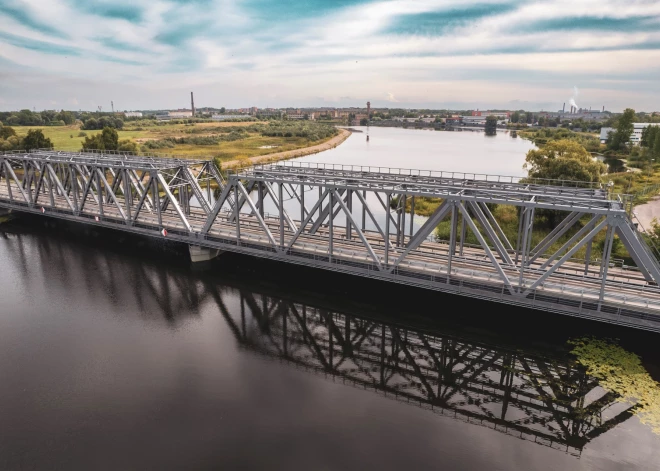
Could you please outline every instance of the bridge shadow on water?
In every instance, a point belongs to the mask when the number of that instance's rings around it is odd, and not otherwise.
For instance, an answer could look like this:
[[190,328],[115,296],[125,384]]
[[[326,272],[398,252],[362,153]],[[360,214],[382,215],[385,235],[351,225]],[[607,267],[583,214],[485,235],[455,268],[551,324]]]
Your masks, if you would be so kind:
[[[200,315],[201,307],[210,307],[223,317],[241,351],[288,364],[295,368],[427,410],[431,414],[446,416],[579,456],[587,443],[633,416],[630,406],[618,402],[616,394],[602,390],[570,354],[569,339],[589,335],[619,338],[622,345],[651,360],[645,365],[653,374],[655,357],[651,349],[658,335],[566,317],[402,286],[228,253],[206,264],[192,267],[185,247],[107,230],[96,230],[77,225],[29,217],[3,228],[3,234],[25,273],[42,270],[44,278],[71,290],[81,277],[74,275],[83,267],[85,288],[90,296],[104,296],[121,316],[123,305],[137,306],[147,322],[165,322],[173,328]],[[24,253],[26,237],[38,248],[39,265],[29,265]]]

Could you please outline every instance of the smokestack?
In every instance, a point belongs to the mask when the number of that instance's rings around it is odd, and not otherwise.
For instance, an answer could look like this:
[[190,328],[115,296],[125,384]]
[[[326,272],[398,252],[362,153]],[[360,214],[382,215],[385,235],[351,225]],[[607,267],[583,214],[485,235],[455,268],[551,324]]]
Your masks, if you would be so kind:
[[605,107],[603,104],[602,111],[604,112]]
[[562,109],[562,113],[565,113],[565,103],[564,101]]
[[194,118],[195,114],[195,109],[193,96],[193,92],[191,90],[191,103],[192,115]]
[[367,119],[370,120],[370,102],[367,102]]

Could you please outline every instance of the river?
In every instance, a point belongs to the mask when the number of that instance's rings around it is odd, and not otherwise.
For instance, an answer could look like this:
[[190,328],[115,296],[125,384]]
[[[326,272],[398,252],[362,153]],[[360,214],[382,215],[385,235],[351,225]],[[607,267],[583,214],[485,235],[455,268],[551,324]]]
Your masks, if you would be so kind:
[[[642,358],[641,367],[649,378],[660,378],[657,335],[458,297],[226,253],[206,266],[191,266],[185,247],[34,217],[24,217],[0,227],[0,469],[135,470],[150,469],[338,469],[654,470],[660,461],[660,438],[646,420],[654,415],[631,415],[627,401],[601,387],[602,381],[577,363],[569,340],[589,336],[597,339],[618,338],[621,348]],[[367,148],[366,134],[355,133],[344,145],[323,154],[304,158],[309,161],[517,174],[530,144],[502,135],[490,139],[476,133],[454,133],[372,128]],[[387,139],[402,153],[399,166]]]

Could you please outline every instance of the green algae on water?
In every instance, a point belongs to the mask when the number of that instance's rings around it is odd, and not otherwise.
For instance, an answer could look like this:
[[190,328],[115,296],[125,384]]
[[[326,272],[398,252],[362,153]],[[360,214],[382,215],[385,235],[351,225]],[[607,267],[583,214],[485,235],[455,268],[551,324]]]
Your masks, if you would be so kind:
[[627,351],[612,341],[585,337],[569,341],[573,348],[571,352],[576,356],[578,362],[587,368],[587,373],[598,379],[601,387],[618,395],[618,401],[628,403],[633,405],[631,412],[638,416],[641,422],[650,427],[654,433],[660,435],[660,384],[653,379],[641,363],[640,357],[633,353]]

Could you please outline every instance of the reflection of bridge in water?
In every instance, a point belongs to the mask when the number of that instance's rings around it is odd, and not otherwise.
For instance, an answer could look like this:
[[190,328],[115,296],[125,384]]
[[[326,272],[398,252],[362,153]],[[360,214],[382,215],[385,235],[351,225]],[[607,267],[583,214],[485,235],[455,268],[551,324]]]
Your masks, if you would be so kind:
[[104,297],[121,312],[121,305],[138,305],[148,319],[164,318],[169,324],[178,324],[209,310],[222,315],[241,349],[281,361],[298,368],[425,409],[436,414],[477,425],[578,456],[590,441],[631,417],[631,410],[617,401],[617,395],[600,390],[597,381],[571,359],[556,353],[542,353],[497,346],[458,336],[426,331],[374,320],[378,313],[368,312],[369,319],[323,307],[323,302],[299,301],[257,292],[235,282],[234,287],[222,286],[227,281],[214,278],[212,274],[194,274],[100,251],[79,251],[60,241],[40,237],[39,257],[42,263],[29,266],[22,248],[21,235],[7,241],[27,270],[41,269],[46,279],[72,292],[82,289],[89,298]]
[[[266,165],[243,170],[224,180],[212,162],[135,156],[38,151],[30,153],[0,154],[0,206],[18,210],[182,242],[189,245],[195,258],[213,256],[213,250],[232,251],[266,258],[473,297],[645,329],[660,331],[660,266],[630,219],[628,202],[599,187],[568,186],[561,182],[524,182],[520,178],[380,168],[292,164]],[[534,240],[535,211],[552,209],[564,218],[542,241]],[[509,240],[491,205],[510,206],[519,221],[517,240]],[[442,202],[421,227],[415,226],[415,198],[439,198]],[[622,242],[636,266],[617,265],[611,256],[615,236]],[[439,223],[448,223],[449,239],[437,240],[432,236]],[[604,235],[602,258],[591,257],[594,241],[598,247]],[[479,243],[472,247],[463,242],[472,235]]]

